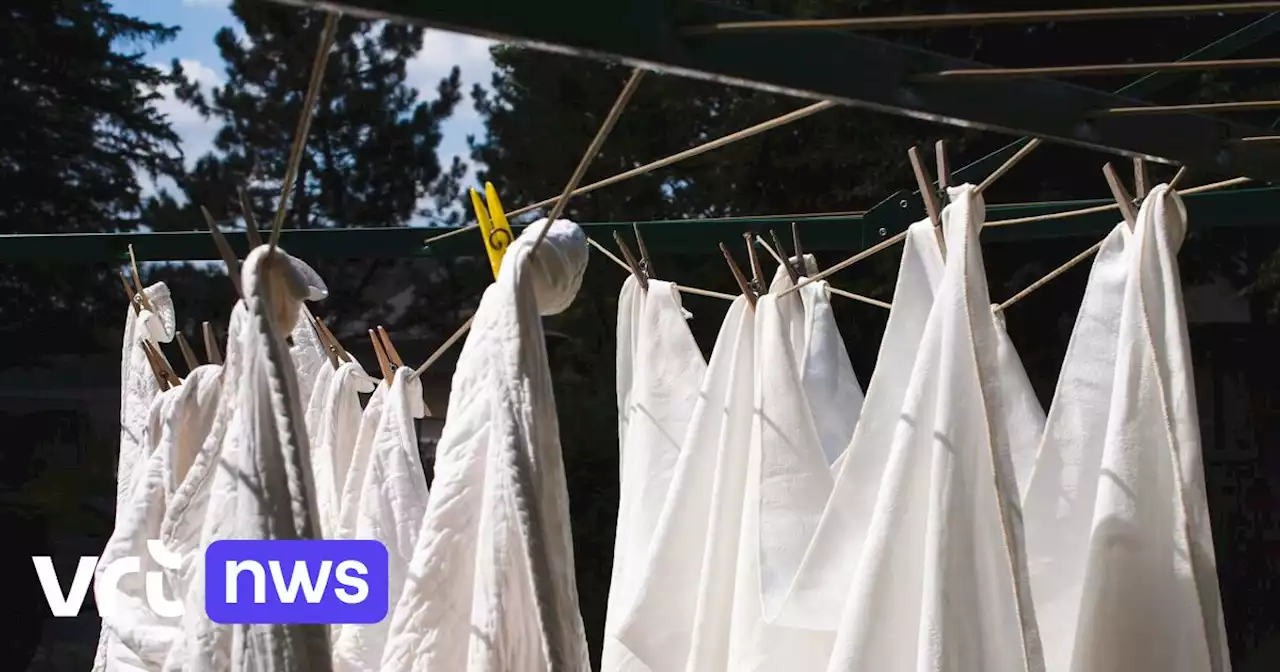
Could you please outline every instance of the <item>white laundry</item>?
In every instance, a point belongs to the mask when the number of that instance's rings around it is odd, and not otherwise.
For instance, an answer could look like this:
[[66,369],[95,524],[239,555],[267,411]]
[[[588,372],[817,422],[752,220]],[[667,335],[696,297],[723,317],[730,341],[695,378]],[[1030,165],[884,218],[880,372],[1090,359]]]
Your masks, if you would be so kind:
[[619,386],[628,381],[628,389],[619,388],[621,482],[619,507],[602,664],[604,671],[647,670],[616,638],[616,632],[642,582],[652,540],[706,369],[706,363],[688,326],[678,291],[672,283],[650,279],[645,292],[632,275],[623,284],[619,301],[618,330]]
[[998,399],[988,399],[988,405],[998,404],[998,408],[993,406],[992,419],[1003,424],[1010,448],[1012,465],[1019,493],[1025,493],[1038,447],[1043,437],[1046,419],[1045,411],[1034,391],[1021,360],[1006,330],[1004,315],[993,304],[991,312],[995,323],[998,385],[999,392]]
[[[778,305],[800,373],[829,464],[834,465],[848,446],[861,411],[864,400],[863,390],[855,375],[831,308],[829,286],[826,281],[811,282],[792,293],[778,298]],[[769,294],[777,295],[796,285],[780,264],[769,287]],[[801,279],[817,273],[819,269],[814,256],[806,253]],[[792,256],[788,262],[799,268],[800,259]]]
[[[350,362],[342,362],[327,381],[327,386],[311,436],[311,468],[316,490],[316,503],[319,513],[320,533],[323,538],[338,538],[339,522],[342,516],[343,497],[359,431],[362,424],[362,411],[359,395],[374,392],[375,383],[353,357]],[[317,381],[325,377],[322,369]]]
[[738,297],[731,305],[720,330],[680,452],[666,501],[653,537],[642,584],[627,615],[616,636],[647,668],[659,672],[725,669],[727,655],[747,463],[753,393],[754,315],[745,297]]
[[[187,376],[181,386],[166,391],[158,398],[164,402],[154,415],[153,431],[159,436],[156,449],[145,462],[145,468],[132,493],[121,521],[115,528],[99,560],[95,574],[95,598],[100,607],[110,604],[115,606],[104,608],[104,626],[115,638],[109,649],[105,669],[112,671],[135,670],[159,670],[174,643],[182,634],[182,620],[178,613],[154,609],[150,606],[166,599],[180,606],[182,593],[180,587],[171,582],[181,561],[160,557],[168,553],[162,545],[150,546],[149,542],[161,539],[161,530],[170,500],[200,450],[213,422],[219,394],[221,366],[199,366]],[[139,558],[138,571],[119,578],[105,577],[105,570],[127,558]]]
[[[245,314],[239,336],[237,368],[224,381],[224,391],[233,407],[216,464],[203,539],[205,545],[219,539],[319,539],[319,524],[309,461],[309,447],[298,396],[295,374],[283,337],[293,328],[301,301],[308,296],[307,286],[293,259],[278,249],[271,255],[266,245],[251,251],[242,270]],[[228,672],[305,670],[324,672],[332,667],[327,631],[323,625],[219,625],[201,617],[184,624],[184,646],[167,658],[166,668],[197,672]],[[198,572],[187,598],[187,613],[203,613],[203,575]]]
[[[333,538],[342,539],[357,539],[357,524],[362,490],[365,484],[366,474],[374,452],[375,441],[382,425],[387,396],[392,381],[380,381],[373,390],[363,410],[356,406],[358,415],[353,438],[347,436],[346,451],[349,465],[340,488],[334,525]],[[399,596],[391,596],[392,601]]]
[[[853,368],[833,314],[828,283],[823,280],[805,285],[796,292],[803,301],[804,311],[800,374],[827,463],[832,466],[845,452],[851,440],[864,403],[864,394]],[[786,301],[790,296],[780,298],[780,302]]]
[[915,366],[924,329],[943,271],[943,262],[932,224],[927,219],[912,225],[908,230],[895,287],[892,306],[866,397],[848,449],[842,454],[830,498],[785,599],[768,598],[770,623],[786,627],[832,632],[836,629],[870,522],[881,480],[888,462],[889,447],[906,392],[909,371]]
[[1111,405],[1125,287],[1131,265],[1128,260],[1133,235],[1123,222],[1108,235],[1095,257],[1058,379],[1043,438],[1023,495],[1023,514],[1030,581],[1042,637],[1047,669],[1052,672],[1069,671],[1080,609],[1080,603],[1103,456],[1104,442]]
[[[432,495],[403,592],[394,612],[382,667],[385,672],[430,670],[467,671],[588,671],[590,665],[577,595],[564,468],[541,317],[567,309],[578,291],[589,253],[583,231],[572,222],[540,220],[528,227],[507,249],[497,281],[484,292],[453,377],[446,426],[437,449]],[[549,225],[546,238],[534,254],[532,249],[535,238]]]
[[[408,368],[400,368],[380,402],[384,406],[362,478],[354,513],[354,529],[349,538],[378,540],[386,546],[389,555],[388,614],[401,593],[425,514],[429,495],[414,420],[426,416],[421,383]],[[375,624],[339,626],[334,651],[334,669],[341,672],[375,672],[379,671],[390,623],[389,617]]]
[[[305,305],[300,308],[297,322],[291,334],[290,354],[295,366],[300,397],[305,410],[309,411],[309,401],[314,390],[320,371],[328,365],[328,354],[311,323],[310,312]],[[308,424],[309,432],[312,427]]]
[[[176,316],[168,287],[161,281],[142,290],[154,311],[127,307],[122,342],[121,365],[120,445],[118,461],[114,520],[117,527],[125,515],[133,486],[145,470],[145,463],[154,444],[147,436],[152,404],[160,390],[144,350],[140,345],[144,340],[154,345],[170,342],[174,337]],[[101,632],[93,666],[95,672],[105,670],[112,641],[105,627]]]
[[758,298],[755,319],[755,381],[748,468],[743,503],[741,543],[736,571],[737,583],[732,604],[732,633],[727,667],[717,669],[758,672],[821,669],[827,663],[833,638],[830,632],[788,628],[767,623],[783,601],[827,503],[834,482],[808,395],[803,385],[800,365],[789,355],[791,348],[786,321],[779,305],[791,298],[768,295]]
[[900,412],[892,417],[896,426],[888,462],[828,668],[832,672],[862,670],[915,670],[919,672],[1021,672],[1044,669],[1022,559],[1016,491],[1008,435],[997,413],[1001,412],[996,326],[991,316],[979,239],[984,207],[972,184],[950,189],[951,201],[943,213],[948,259]]
[[[185,604],[182,631],[165,658],[164,670],[171,672],[186,672],[189,652],[201,649],[204,642],[210,649],[220,630],[204,616],[203,553],[218,525],[225,525],[233,506],[231,486],[235,483],[234,475],[221,459],[223,453],[242,432],[230,430],[241,422],[241,409],[236,392],[242,366],[240,335],[246,320],[245,303],[241,301],[235,304],[228,322],[228,336],[225,357],[218,378],[218,399],[211,424],[189,469],[171,496],[161,523],[159,539],[164,548],[182,559],[180,567],[165,570],[166,581]],[[225,670],[228,653],[220,659]]]
[[[1052,671],[1114,672],[1120,670],[1225,671],[1230,669],[1205,491],[1191,358],[1176,255],[1186,233],[1186,212],[1180,197],[1164,185],[1154,187],[1143,204],[1124,254],[1111,238],[1100,252],[1120,257],[1099,257],[1096,270],[1072,340],[1051,411],[1049,426],[1026,498],[1028,521],[1037,534],[1028,536],[1028,556],[1035,570],[1035,598],[1047,604],[1046,627],[1060,627],[1047,642]],[[1057,538],[1048,539],[1044,525],[1052,525]],[[1105,370],[1114,360],[1112,378]],[[1115,290],[1123,275],[1122,294]]]
[[311,386],[311,390],[307,397],[307,403],[304,415],[308,434],[313,446],[317,443],[320,437],[322,424],[321,419],[324,413],[328,399],[329,385],[341,362],[334,364],[326,357],[316,371]]

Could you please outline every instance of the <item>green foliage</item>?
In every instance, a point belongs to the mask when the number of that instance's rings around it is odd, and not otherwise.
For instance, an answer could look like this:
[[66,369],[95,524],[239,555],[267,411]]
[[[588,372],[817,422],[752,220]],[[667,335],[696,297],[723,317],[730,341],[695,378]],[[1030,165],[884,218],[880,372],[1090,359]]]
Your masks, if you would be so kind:
[[[0,79],[6,83],[0,115],[0,233],[117,231],[137,228],[141,193],[138,174],[170,175],[179,170],[176,135],[154,105],[159,97],[158,88],[175,79],[144,64],[142,48],[172,39],[177,29],[122,16],[101,0],[66,1],[15,0],[0,8]],[[104,268],[78,269],[73,273],[40,267],[0,268],[0,337],[6,357],[30,356],[18,346],[34,334],[43,334],[51,352],[82,351],[92,347],[93,324],[119,312],[119,289],[112,270]]]

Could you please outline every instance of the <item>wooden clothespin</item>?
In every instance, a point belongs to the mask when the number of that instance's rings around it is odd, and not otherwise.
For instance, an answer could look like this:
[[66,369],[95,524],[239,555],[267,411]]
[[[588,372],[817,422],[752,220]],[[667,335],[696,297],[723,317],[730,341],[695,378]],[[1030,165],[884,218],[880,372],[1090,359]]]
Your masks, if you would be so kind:
[[140,276],[132,244],[129,244],[127,248],[130,259],[130,265],[133,278],[133,283],[138,297],[142,305],[146,310],[154,312],[154,308],[150,302],[140,282]]
[[330,340],[325,329],[320,326],[317,318],[314,317],[309,310],[304,309],[304,314],[323,349],[329,362],[332,367],[337,368],[340,362],[337,352],[337,348]]
[[946,253],[944,234],[941,227],[940,208],[932,180],[922,162],[917,146],[912,146],[908,151],[908,155],[917,184],[918,188],[921,193],[925,208],[930,221],[933,225],[942,254],[945,259]]
[[252,203],[249,199],[247,191],[243,185],[238,188],[238,196],[243,217],[248,241],[251,248],[255,248],[263,244],[263,242],[252,209]]
[[734,260],[726,245],[722,241],[719,246],[726,261],[730,268],[733,275],[743,294],[746,298],[750,306],[754,309],[756,303],[757,297],[750,283]]
[[614,230],[613,237],[633,275],[644,291],[648,290],[648,280],[644,272],[632,252],[618,232]]
[[653,267],[652,260],[644,240],[637,224],[633,222],[632,226],[634,235],[636,239],[640,254],[639,267],[646,279],[653,276]]
[[514,238],[512,231],[495,189],[491,183],[485,182],[485,198],[487,203],[481,201],[479,193],[474,189],[469,190],[470,197],[479,225],[494,277],[498,276],[505,251]]
[[948,157],[946,151],[945,140],[938,140],[935,144],[935,154],[937,173],[938,192],[943,200],[948,200],[947,189],[950,185],[950,178],[951,174]]
[[228,273],[239,297],[243,298],[243,293],[241,285],[241,275],[239,262],[231,248],[211,214],[205,207],[201,206],[201,211],[205,219],[220,255],[226,265]]
[[804,253],[801,244],[797,223],[793,221],[791,224],[791,230],[793,242],[794,256],[797,260],[798,269],[802,275],[807,275],[808,268],[805,262]]
[[184,361],[190,372],[200,365],[193,350],[184,335],[181,331],[177,331],[175,335]]
[[763,272],[758,257],[756,247],[754,243],[754,235],[750,232],[744,232],[743,237],[747,248],[749,260],[752,272],[752,285],[757,295],[764,293],[764,287]]
[[216,338],[211,323],[207,321],[202,323],[203,340],[207,358],[211,364],[222,365],[223,359],[217,345]]
[[127,300],[135,315],[138,315],[142,310],[138,296],[130,286],[129,282],[122,270],[119,274],[122,287],[125,293]]
[[164,373],[154,353],[149,344],[144,340],[139,343],[143,350],[149,366],[161,391],[168,389],[170,386],[168,377]]
[[384,380],[390,383],[392,379],[392,373],[389,361],[378,334],[372,329],[368,329],[367,332],[372,343],[382,376]]
[[1125,221],[1131,229],[1136,225],[1136,212],[1132,198],[1114,170],[1112,164],[1108,162],[1103,167],[1104,176]]
[[[791,263],[788,258],[788,254],[774,230],[770,229],[769,232],[776,251],[789,277],[793,284],[798,283],[801,275]],[[799,263],[804,263],[801,259]]]
[[161,386],[164,389],[175,387],[181,384],[181,380],[172,369],[169,365],[166,358],[161,354],[159,350],[148,341],[144,339],[139,342],[146,353],[149,360],[158,372],[166,384]]
[[390,363],[397,369],[404,366],[403,360],[399,355],[390,338],[388,332],[383,326],[379,325],[377,329],[378,334],[382,342],[384,350]]
[[1134,157],[1133,162],[1135,193],[1136,199],[1140,201],[1145,198],[1149,190],[1149,176],[1146,162],[1142,159]]

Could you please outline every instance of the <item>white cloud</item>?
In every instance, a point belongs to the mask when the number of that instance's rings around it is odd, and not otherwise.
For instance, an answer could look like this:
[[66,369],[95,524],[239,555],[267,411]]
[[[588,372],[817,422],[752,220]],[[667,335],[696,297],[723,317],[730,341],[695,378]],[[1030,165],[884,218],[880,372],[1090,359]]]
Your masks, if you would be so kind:
[[442,124],[443,137],[438,153],[441,165],[448,166],[454,156],[459,156],[469,167],[470,175],[474,177],[475,169],[466,140],[467,135],[481,136],[484,132],[484,126],[471,101],[470,92],[473,84],[488,85],[495,67],[488,49],[495,44],[492,40],[440,30],[427,30],[424,37],[423,48],[406,66],[407,83],[418,91],[420,99],[431,99],[435,97],[437,84],[456,66],[460,69],[463,97],[452,116]]
[[[186,166],[190,168],[198,158],[212,150],[214,137],[219,127],[217,120],[203,117],[193,107],[175,98],[173,85],[165,85],[160,91],[164,98],[157,104],[157,109],[167,117],[180,138]],[[184,71],[190,79],[197,83],[206,95],[215,87],[222,83],[222,77],[218,72],[198,61],[187,59],[179,59]]]

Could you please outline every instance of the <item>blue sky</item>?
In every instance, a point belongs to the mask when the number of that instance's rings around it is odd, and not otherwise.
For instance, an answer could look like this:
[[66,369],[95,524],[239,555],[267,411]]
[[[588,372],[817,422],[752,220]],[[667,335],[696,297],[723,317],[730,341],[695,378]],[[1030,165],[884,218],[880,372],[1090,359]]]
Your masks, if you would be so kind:
[[[217,31],[223,27],[237,27],[238,23],[229,10],[230,0],[115,0],[113,4],[117,11],[149,21],[176,26],[181,29],[175,40],[159,46],[149,53],[148,61],[165,68],[174,57],[182,61],[186,71],[206,88],[219,85],[225,77],[223,64],[213,40]],[[408,85],[432,97],[437,83],[455,65],[460,66],[464,92],[469,92],[473,83],[487,84],[493,67],[488,51],[491,41],[445,31],[427,30],[423,48],[408,66]],[[206,120],[189,107],[168,95],[159,107],[168,117],[182,140],[184,154],[189,164],[209,150],[218,125],[216,120]],[[454,154],[469,162],[466,135],[483,133],[483,126],[467,95],[444,127],[444,138],[439,149],[442,165],[447,165]]]

